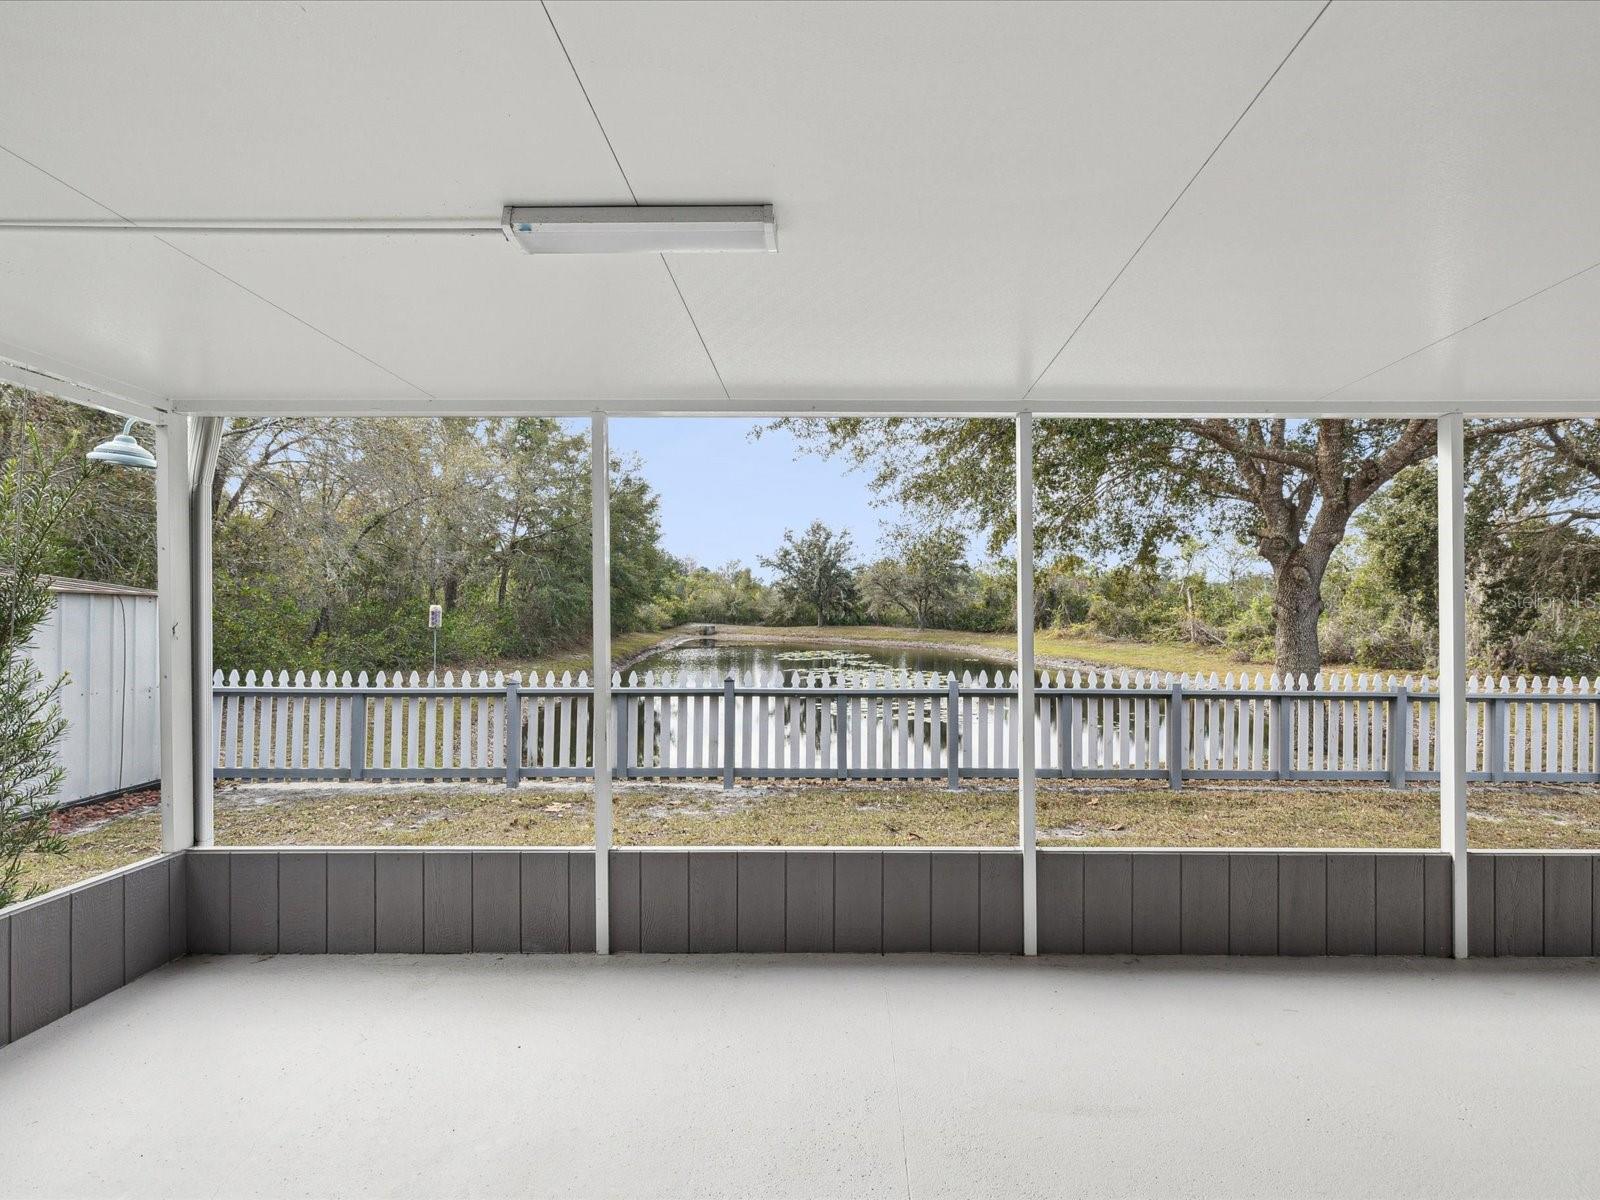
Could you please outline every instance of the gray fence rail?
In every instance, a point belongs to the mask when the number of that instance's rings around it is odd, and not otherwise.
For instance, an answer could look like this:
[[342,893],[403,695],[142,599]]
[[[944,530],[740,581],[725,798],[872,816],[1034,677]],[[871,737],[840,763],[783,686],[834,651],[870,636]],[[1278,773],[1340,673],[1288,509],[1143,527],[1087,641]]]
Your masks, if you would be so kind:
[[[719,779],[729,788],[740,780],[806,779],[941,780],[954,789],[962,780],[1016,777],[1019,720],[1015,673],[977,676],[793,674],[769,679],[631,676],[613,680],[611,774],[618,779]],[[1043,673],[1034,710],[1039,777],[1160,779],[1176,789],[1186,780],[1344,780],[1404,784],[1436,778],[1437,687],[1431,680],[1344,676],[1295,681],[1203,678],[1156,673]],[[523,682],[518,676],[356,678],[268,672],[213,681],[214,776],[239,780],[501,780],[592,777],[592,692],[584,675]],[[1469,694],[1469,779],[1499,781],[1600,782],[1600,696],[1588,681],[1474,681]]]

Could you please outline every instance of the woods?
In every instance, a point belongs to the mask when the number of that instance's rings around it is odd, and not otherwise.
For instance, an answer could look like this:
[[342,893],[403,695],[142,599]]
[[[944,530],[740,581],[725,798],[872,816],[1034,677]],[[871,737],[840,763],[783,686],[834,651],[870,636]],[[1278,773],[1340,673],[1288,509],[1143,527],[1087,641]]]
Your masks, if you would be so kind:
[[[1381,669],[1428,669],[1435,654],[1437,600],[1432,422],[1428,421],[1040,420],[1036,441],[1038,540],[1036,624],[1095,637],[1206,645],[1299,674],[1336,662]],[[585,642],[589,605],[588,433],[554,419],[488,420],[235,419],[227,427],[215,486],[216,662],[360,670],[411,668],[427,656],[426,605],[442,604],[441,661],[462,667],[522,661]],[[753,562],[709,566],[671,556],[661,544],[660,503],[638,462],[613,461],[613,625],[619,631],[652,631],[688,622],[774,625],[875,623],[998,633],[1014,625],[1010,422],[835,419],[785,421],[807,450],[867,472],[876,492],[901,515],[886,526],[875,551],[860,552],[852,531],[809,520],[802,501],[793,527]],[[1591,673],[1600,659],[1600,436],[1593,422],[1469,422],[1469,601],[1473,663],[1500,672]],[[101,471],[79,501],[49,567],[54,573],[150,586],[154,578],[151,483],[131,472]],[[8,388],[0,405],[0,448],[11,463],[31,435],[46,449],[90,444],[117,428],[113,418]]]

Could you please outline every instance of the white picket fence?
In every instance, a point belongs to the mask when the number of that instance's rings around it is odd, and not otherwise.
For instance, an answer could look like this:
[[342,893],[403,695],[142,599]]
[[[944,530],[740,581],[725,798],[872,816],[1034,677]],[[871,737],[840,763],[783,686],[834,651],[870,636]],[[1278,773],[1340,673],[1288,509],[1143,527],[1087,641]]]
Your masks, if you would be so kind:
[[[911,672],[834,675],[800,672],[760,679],[647,673],[613,677],[613,776],[624,778],[819,779],[946,779],[1015,777],[1017,771],[1018,707],[1016,674],[950,676]],[[1437,687],[1431,679],[1335,675],[1296,680],[1093,671],[1041,673],[1035,706],[1037,769],[1041,777],[1192,779],[1374,780],[1397,786],[1436,777]],[[468,779],[579,778],[592,775],[592,694],[585,674],[524,682],[520,675],[358,676],[217,673],[213,685],[214,773],[218,779]],[[1469,683],[1469,778],[1585,782],[1600,780],[1600,693],[1590,680],[1473,679]]]

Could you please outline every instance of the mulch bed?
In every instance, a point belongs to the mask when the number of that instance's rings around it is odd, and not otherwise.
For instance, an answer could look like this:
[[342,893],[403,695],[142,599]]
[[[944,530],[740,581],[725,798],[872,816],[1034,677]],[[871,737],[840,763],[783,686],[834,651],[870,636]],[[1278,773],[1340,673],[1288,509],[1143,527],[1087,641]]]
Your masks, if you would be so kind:
[[57,810],[51,817],[51,829],[53,834],[64,835],[111,818],[158,806],[160,798],[159,788],[128,793],[87,804]]

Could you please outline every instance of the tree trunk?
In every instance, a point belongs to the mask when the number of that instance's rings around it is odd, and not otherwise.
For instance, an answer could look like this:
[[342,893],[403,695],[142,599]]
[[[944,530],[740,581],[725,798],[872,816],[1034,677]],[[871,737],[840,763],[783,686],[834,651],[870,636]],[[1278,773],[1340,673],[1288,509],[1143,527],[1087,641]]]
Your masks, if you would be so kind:
[[1317,625],[1322,609],[1321,586],[1329,555],[1306,546],[1297,549],[1281,564],[1274,564],[1275,666],[1279,674],[1297,677],[1302,674],[1312,678],[1322,667]]

